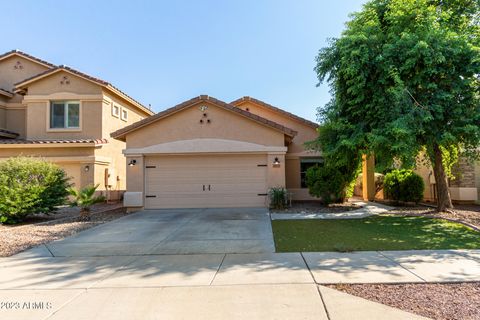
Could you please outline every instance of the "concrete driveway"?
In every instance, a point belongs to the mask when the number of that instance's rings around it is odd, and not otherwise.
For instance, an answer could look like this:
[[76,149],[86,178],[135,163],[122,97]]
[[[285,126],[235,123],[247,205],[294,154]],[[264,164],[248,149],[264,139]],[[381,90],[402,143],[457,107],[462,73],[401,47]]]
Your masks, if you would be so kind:
[[145,210],[82,232],[75,236],[46,245],[53,256],[60,257],[117,256],[180,254],[251,253],[264,253],[275,252],[269,214],[265,208],[224,208],[220,209],[184,209],[162,210]]

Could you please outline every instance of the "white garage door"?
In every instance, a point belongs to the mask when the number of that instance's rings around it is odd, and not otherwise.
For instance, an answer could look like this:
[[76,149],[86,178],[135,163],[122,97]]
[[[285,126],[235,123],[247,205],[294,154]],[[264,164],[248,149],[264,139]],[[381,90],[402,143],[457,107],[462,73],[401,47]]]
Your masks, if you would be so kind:
[[266,207],[267,155],[203,155],[201,156],[171,156],[145,157],[145,179],[146,183],[145,204],[146,209],[165,208],[200,208],[223,207]]

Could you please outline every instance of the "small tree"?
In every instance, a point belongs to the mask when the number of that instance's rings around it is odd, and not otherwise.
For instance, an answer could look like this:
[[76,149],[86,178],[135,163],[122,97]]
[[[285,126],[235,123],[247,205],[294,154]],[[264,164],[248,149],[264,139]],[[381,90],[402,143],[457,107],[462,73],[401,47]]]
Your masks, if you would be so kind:
[[29,214],[46,213],[50,213],[55,211],[56,207],[65,203],[69,187],[68,178],[64,170],[52,163],[37,158],[21,157],[17,157],[6,160],[0,163],[0,223],[14,224],[23,221]]
[[87,186],[79,190],[72,188],[69,189],[69,193],[74,199],[70,203],[71,206],[76,206],[80,207],[80,218],[83,220],[90,220],[90,214],[91,206],[98,203],[105,201],[105,197],[102,195],[96,196],[95,193],[99,185],[92,186]]

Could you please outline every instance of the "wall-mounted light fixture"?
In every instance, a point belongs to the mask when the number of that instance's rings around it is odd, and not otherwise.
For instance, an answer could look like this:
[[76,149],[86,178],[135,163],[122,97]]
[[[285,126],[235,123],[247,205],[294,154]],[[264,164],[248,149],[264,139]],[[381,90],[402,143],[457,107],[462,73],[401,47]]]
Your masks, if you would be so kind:
[[88,165],[87,164],[84,168],[84,171],[87,172],[90,170],[90,166]]
[[273,162],[273,166],[277,167],[280,166],[280,161],[278,157],[275,157],[274,161]]
[[127,164],[130,166],[135,166],[136,165],[136,161],[137,160],[134,159],[130,160],[131,161]]

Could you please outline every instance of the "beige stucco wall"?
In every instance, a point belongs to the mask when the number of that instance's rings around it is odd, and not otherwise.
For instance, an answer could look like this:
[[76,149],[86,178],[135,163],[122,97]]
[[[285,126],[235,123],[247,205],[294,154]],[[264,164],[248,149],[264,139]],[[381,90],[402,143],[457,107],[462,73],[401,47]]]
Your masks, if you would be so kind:
[[[13,56],[0,61],[0,88],[13,92],[14,84],[50,69],[47,67],[19,56]],[[22,95],[15,94],[13,98],[0,97],[0,128],[2,128],[19,133],[21,138],[25,137],[26,122],[25,121],[25,108],[22,104]],[[18,61],[21,65],[16,65]]]
[[315,140],[318,136],[316,129],[306,124],[287,116],[269,109],[250,101],[242,101],[236,106],[244,110],[247,110],[252,113],[268,119],[299,132],[288,146],[288,151],[286,156],[285,171],[286,187],[292,194],[292,200],[315,200],[317,199],[310,196],[307,188],[301,188],[300,169],[300,158],[305,157],[318,157],[320,154],[304,150],[304,143],[310,141]]
[[[120,193],[126,190],[127,177],[126,176],[126,159],[122,152],[122,150],[126,148],[126,143],[112,138],[110,138],[110,133],[140,120],[147,116],[143,111],[139,110],[133,106],[127,101],[108,93],[105,91],[103,92],[104,98],[102,104],[102,136],[108,139],[109,143],[101,148],[96,150],[96,155],[101,156],[109,157],[111,162],[108,168],[113,176],[114,183],[110,188],[111,191]],[[112,109],[113,105],[116,105],[128,111],[128,116],[126,121],[119,117],[114,116],[112,113]],[[102,169],[105,170],[106,166]]]
[[298,132],[298,134],[293,138],[292,142],[288,147],[288,152],[291,157],[295,154],[303,155],[305,149],[303,145],[305,142],[314,140],[317,138],[318,134],[316,130],[310,126],[277,112],[271,110],[256,104],[250,101],[244,101],[236,106],[244,110],[248,108],[251,113],[255,114],[285,126]]
[[0,128],[2,128],[6,129],[6,116],[7,112],[6,109],[6,105],[1,104],[1,101],[0,103]]
[[27,116],[26,120],[27,124],[27,130],[26,137],[29,139],[75,139],[102,138],[102,101],[88,101],[82,100],[82,95],[72,96],[72,100],[79,100],[81,109],[80,118],[80,129],[50,129],[49,120],[50,105],[51,101],[49,99],[33,101],[27,103]]
[[5,125],[5,129],[18,133],[20,138],[24,138],[26,134],[26,108],[20,104],[9,104],[6,110]]
[[[24,80],[45,71],[49,69],[48,67],[39,64],[19,56],[13,56],[0,61],[0,88],[10,91],[12,91],[14,84]],[[17,61],[21,63],[22,68],[15,68]]]
[[435,181],[433,177],[433,171],[431,167],[431,166],[425,164],[425,160],[422,160],[423,155],[420,155],[417,161],[417,165],[414,171],[421,176],[424,182],[425,189],[424,192],[424,199],[427,201],[434,201],[434,197],[435,193],[434,188],[434,184],[431,183]]
[[[101,94],[102,90],[100,86],[96,84],[64,71],[60,71],[49,76],[45,78],[32,83],[28,85],[28,95],[44,95],[62,92],[72,92],[78,94]],[[67,81],[63,78],[66,77]]]
[[[138,148],[168,142],[180,140],[185,140],[197,138],[214,138],[243,141],[270,146],[284,146],[284,134],[281,132],[260,124],[256,124],[250,119],[207,102],[201,102],[185,110],[169,116],[146,127],[128,134],[126,139],[128,148]],[[206,113],[208,117],[203,117],[203,112],[199,110],[199,107],[204,105],[209,107]],[[212,123],[206,123],[209,118]],[[204,123],[199,123],[202,118]]]

